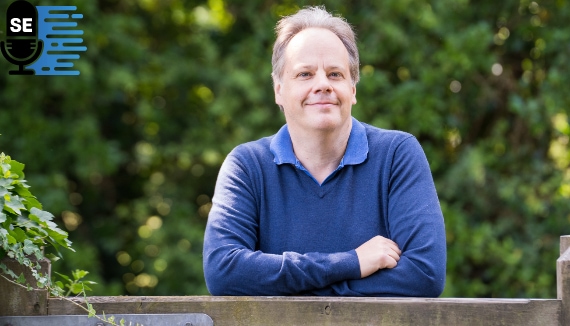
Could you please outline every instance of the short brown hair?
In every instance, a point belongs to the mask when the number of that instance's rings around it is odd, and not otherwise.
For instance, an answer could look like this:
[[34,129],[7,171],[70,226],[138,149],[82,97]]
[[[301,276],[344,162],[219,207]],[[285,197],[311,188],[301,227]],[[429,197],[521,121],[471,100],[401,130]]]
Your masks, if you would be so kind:
[[303,30],[309,28],[323,28],[331,31],[341,40],[348,52],[349,58],[349,68],[353,84],[356,85],[359,80],[359,56],[357,47],[355,34],[350,24],[343,17],[336,17],[331,14],[322,6],[306,7],[292,15],[283,17],[277,24],[276,29],[277,37],[273,47],[272,64],[272,76],[274,80],[280,80],[283,73],[284,65],[284,56],[285,50],[291,39],[297,34]]

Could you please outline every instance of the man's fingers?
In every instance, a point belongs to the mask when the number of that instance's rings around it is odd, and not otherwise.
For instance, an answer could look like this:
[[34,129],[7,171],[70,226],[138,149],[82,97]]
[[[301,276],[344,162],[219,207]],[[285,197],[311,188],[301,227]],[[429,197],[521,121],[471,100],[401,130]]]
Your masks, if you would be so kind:
[[400,260],[400,255],[402,254],[394,251],[390,251],[389,253],[388,251],[388,255],[393,258],[396,262]]

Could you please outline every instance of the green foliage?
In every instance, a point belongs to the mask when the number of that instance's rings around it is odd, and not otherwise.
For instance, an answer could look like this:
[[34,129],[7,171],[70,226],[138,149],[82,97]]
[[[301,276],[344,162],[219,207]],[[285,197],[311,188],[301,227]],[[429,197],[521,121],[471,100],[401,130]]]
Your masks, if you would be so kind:
[[[47,289],[52,296],[66,297],[72,294],[81,294],[86,295],[86,290],[91,290],[90,286],[97,283],[83,279],[89,272],[77,269],[73,271],[71,278],[67,276],[56,272],[66,283],[59,281],[51,284],[50,275],[46,273],[42,273],[39,261],[44,258],[43,249],[50,248],[59,254],[58,248],[63,248],[74,251],[68,238],[68,233],[62,230],[52,221],[54,217],[51,213],[41,210],[42,206],[36,198],[30,191],[24,176],[24,164],[11,159],[2,152],[0,156],[0,202],[2,209],[0,213],[0,258],[8,257],[27,267],[36,281],[36,288]],[[1,261],[0,264],[0,276],[8,281],[32,290],[33,286],[27,283],[24,273],[17,275]],[[91,304],[86,300],[87,308],[78,305],[87,311],[89,317],[95,317],[96,313]],[[108,319],[97,317],[98,319],[106,321],[113,325],[117,325],[114,321],[114,316]],[[60,258],[51,254],[47,256],[54,261]],[[68,292],[64,294],[64,288],[68,288]],[[125,322],[121,320],[121,326]]]
[[[274,102],[270,63],[275,24],[279,17],[306,5],[321,4],[310,1],[250,1],[238,3],[220,0],[198,1],[86,1],[52,0],[49,5],[76,5],[85,18],[80,23],[88,49],[77,63],[80,77],[36,77],[8,76],[9,64],[0,59],[0,148],[26,162],[27,176],[44,203],[67,229],[79,255],[68,255],[56,269],[85,269],[102,286],[93,288],[95,294],[185,295],[206,293],[201,258],[203,232],[220,162],[235,145],[275,133],[285,121]],[[448,245],[448,278],[444,295],[464,297],[556,297],[555,268],[559,235],[570,234],[569,111],[570,99],[566,94],[570,73],[566,58],[570,51],[570,4],[565,0],[529,1],[386,0],[381,2],[324,0],[327,9],[344,16],[357,29],[361,61],[361,81],[357,87],[357,102],[352,115],[376,126],[407,131],[418,137],[430,162],[446,222]],[[26,204],[24,192],[9,207],[13,212]],[[0,12],[5,12],[8,2],[0,4]]]
[[[49,275],[41,272],[41,267],[38,261],[44,258],[43,251],[44,247],[52,247],[58,255],[60,247],[73,251],[67,232],[63,231],[52,220],[54,215],[43,210],[41,205],[30,191],[24,173],[24,164],[18,162],[0,152],[0,205],[1,209],[0,214],[0,257],[9,257],[30,268],[39,288],[44,288],[50,285]],[[18,276],[4,264],[0,262],[0,269],[3,274],[14,279],[20,284],[25,284],[24,274]],[[56,260],[57,256],[51,254],[47,257]]]

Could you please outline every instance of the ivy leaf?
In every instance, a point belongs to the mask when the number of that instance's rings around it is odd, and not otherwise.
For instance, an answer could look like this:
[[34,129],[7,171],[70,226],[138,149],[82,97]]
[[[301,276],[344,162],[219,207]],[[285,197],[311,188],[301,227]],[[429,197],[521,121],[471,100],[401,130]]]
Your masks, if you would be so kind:
[[95,316],[96,315],[96,311],[92,306],[91,304],[87,303],[86,304],[88,308],[88,317],[90,318]]
[[75,283],[69,286],[70,289],[73,294],[78,294],[82,292],[83,290],[83,286],[81,284]]
[[4,178],[0,178],[0,188],[11,189],[14,187],[11,185],[13,180],[12,179]]
[[49,259],[52,263],[57,261],[60,260],[60,257],[57,256],[52,253],[49,253],[44,256]]
[[26,281],[25,277],[23,273],[21,273],[17,279],[16,282],[20,284],[24,284]]
[[3,273],[8,275],[9,276],[13,279],[17,279],[17,275],[10,269],[4,264],[2,263],[0,263],[0,271],[1,269]]
[[[22,196],[23,197],[34,197],[31,192],[27,189],[26,184],[19,183],[14,185],[14,189],[18,195]],[[1,194],[1,189],[0,191],[0,196]]]
[[71,279],[67,276],[63,274],[56,272],[54,273],[58,274],[61,277],[67,282],[71,282]]
[[40,251],[38,247],[39,246],[34,245],[32,241],[28,239],[24,240],[24,245],[23,249],[24,251],[27,255],[31,255],[32,253],[36,253],[36,251]]
[[16,227],[12,230],[8,230],[9,234],[14,237],[17,241],[21,243],[27,240],[29,241],[25,231],[18,227]]
[[4,187],[0,187],[0,197],[2,198],[7,194],[9,194],[9,191],[5,188]]
[[56,281],[55,283],[55,287],[56,286],[61,289],[64,287],[63,283],[60,281]]
[[88,286],[87,287],[86,282],[82,282],[82,286],[84,290],[91,291],[93,290]]
[[88,271],[80,270],[74,270],[76,271],[72,271],[73,278],[76,280],[79,280],[83,278],[90,273]]
[[41,221],[46,222],[50,221],[52,220],[54,216],[50,213],[39,209],[35,207],[34,207],[30,209],[30,213],[38,217]]
[[[5,214],[0,211],[0,223],[2,223],[6,221],[7,219],[6,214]],[[0,207],[2,205],[1,201],[0,203]]]
[[21,215],[21,209],[26,209],[19,197],[20,196],[11,196],[10,199],[5,201],[5,206],[11,210],[17,215]]
[[25,201],[24,205],[25,205],[29,212],[32,208],[36,208],[41,210],[43,208],[41,204],[36,198],[35,196],[30,196],[32,197],[24,197]]
[[11,168],[11,172],[14,174],[18,174],[17,175],[20,179],[24,179],[24,172],[23,172],[25,165],[21,163],[14,160],[10,160],[9,164]]
[[11,165],[7,163],[2,163],[3,164],[0,164],[1,169],[2,167],[2,174],[5,175],[10,171]]
[[12,235],[8,234],[6,235],[8,242],[8,244],[16,244],[17,242],[16,240]]

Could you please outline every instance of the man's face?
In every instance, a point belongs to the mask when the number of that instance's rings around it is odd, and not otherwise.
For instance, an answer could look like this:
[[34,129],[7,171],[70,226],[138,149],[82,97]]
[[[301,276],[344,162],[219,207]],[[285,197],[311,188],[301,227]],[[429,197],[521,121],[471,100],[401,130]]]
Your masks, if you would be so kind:
[[292,38],[285,51],[285,63],[281,80],[276,80],[274,88],[276,103],[282,106],[290,130],[319,131],[330,131],[350,125],[351,109],[352,105],[356,103],[356,88],[352,82],[349,67],[349,55],[341,40],[331,31],[320,28],[309,28],[300,32]]

